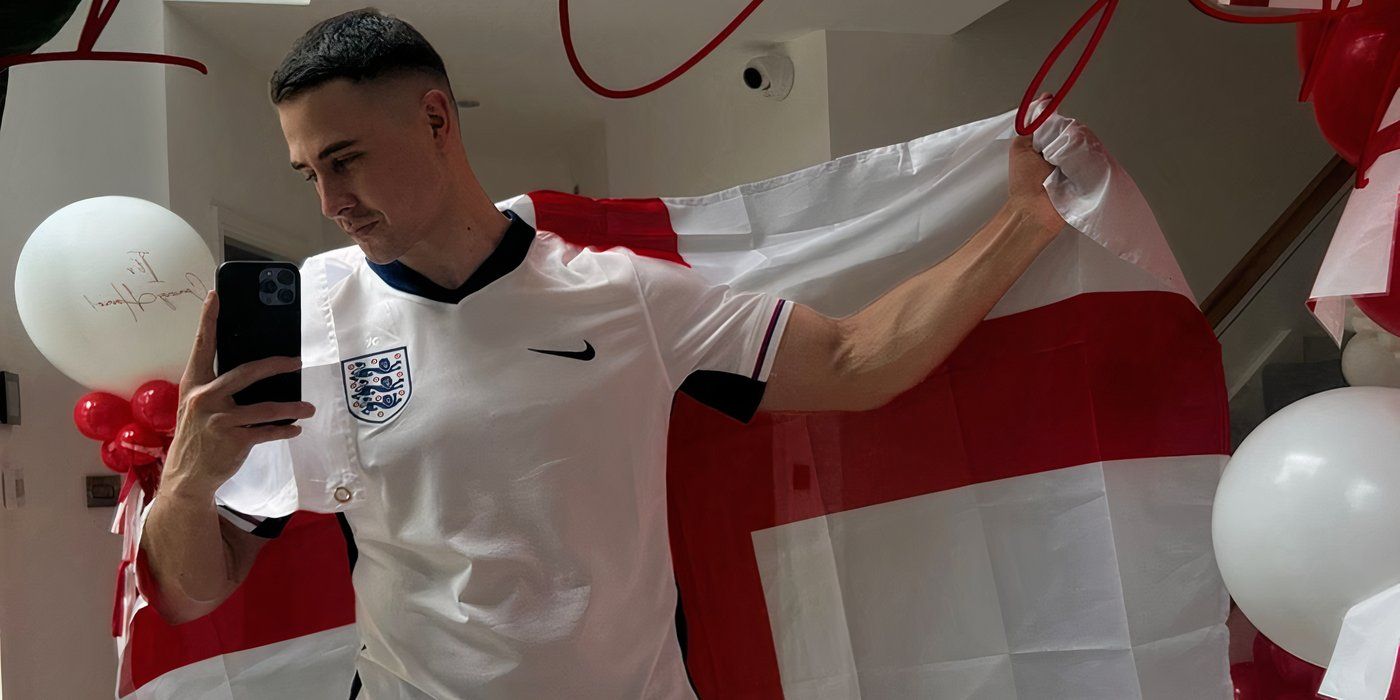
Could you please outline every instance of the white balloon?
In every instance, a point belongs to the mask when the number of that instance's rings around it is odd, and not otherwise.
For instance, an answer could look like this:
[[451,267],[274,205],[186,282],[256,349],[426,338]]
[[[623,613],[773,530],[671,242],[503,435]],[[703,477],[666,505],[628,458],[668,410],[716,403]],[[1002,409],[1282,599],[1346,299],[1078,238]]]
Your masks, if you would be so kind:
[[50,215],[31,235],[20,254],[15,277],[15,295],[21,320],[33,343],[53,365],[75,381],[91,389],[129,396],[143,382],[158,378],[178,382],[188,358],[204,297],[213,283],[214,259],[200,235],[181,218],[157,204],[130,197],[104,196],[75,202]]
[[1225,469],[1214,503],[1213,536],[1217,559],[1226,587],[1247,617],[1266,636],[1296,656],[1321,667],[1328,665],[1345,612],[1354,604],[1400,582],[1400,389],[1352,386],[1301,399],[1270,417],[1245,439]]
[[1349,341],[1342,355],[1342,370],[1347,383],[1353,386],[1378,386],[1400,388],[1400,348],[1396,348],[1390,340],[1393,336],[1383,336],[1376,333],[1359,333]]

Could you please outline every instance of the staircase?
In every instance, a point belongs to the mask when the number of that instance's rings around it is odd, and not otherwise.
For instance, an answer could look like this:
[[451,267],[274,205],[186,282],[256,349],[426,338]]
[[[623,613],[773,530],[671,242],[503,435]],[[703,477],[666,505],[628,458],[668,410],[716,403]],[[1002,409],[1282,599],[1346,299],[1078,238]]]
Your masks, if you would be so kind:
[[1346,385],[1341,372],[1341,350],[1321,328],[1304,305],[1350,191],[1352,170],[1339,160],[1331,161],[1202,305],[1220,340],[1230,400],[1232,447],[1236,447],[1265,418],[1301,398]]

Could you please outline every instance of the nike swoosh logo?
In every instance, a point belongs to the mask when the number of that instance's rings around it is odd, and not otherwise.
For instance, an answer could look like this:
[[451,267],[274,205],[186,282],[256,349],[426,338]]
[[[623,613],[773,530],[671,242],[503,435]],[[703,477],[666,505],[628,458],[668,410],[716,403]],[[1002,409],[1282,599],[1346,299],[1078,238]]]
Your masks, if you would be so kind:
[[585,340],[585,350],[577,351],[541,350],[540,349],[528,348],[531,351],[547,355],[551,355],[584,361],[588,361],[593,360],[596,354],[592,344]]

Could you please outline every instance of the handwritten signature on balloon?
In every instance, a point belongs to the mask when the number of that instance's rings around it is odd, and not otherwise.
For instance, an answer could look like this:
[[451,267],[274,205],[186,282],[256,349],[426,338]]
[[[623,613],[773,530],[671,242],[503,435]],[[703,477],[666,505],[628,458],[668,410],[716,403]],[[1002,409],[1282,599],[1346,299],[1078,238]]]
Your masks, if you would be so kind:
[[114,298],[100,298],[95,301],[86,294],[82,297],[97,311],[110,307],[122,307],[127,309],[135,322],[139,322],[138,311],[145,312],[149,305],[160,304],[171,310],[177,309],[174,301],[187,294],[197,303],[202,302],[210,289],[196,273],[188,272],[184,275],[187,286],[181,288],[158,291],[135,292],[128,284],[111,283],[111,287],[116,294]]
[[148,274],[150,277],[150,282],[157,283],[161,282],[153,267],[150,263],[147,257],[150,253],[149,251],[135,250],[130,250],[126,252],[131,255],[130,264],[126,269],[128,274],[135,275]]

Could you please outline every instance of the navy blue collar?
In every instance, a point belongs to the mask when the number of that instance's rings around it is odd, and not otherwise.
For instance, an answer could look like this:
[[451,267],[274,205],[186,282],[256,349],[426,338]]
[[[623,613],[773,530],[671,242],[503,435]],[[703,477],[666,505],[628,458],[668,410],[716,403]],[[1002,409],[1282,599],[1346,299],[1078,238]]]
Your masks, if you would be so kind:
[[462,285],[455,289],[449,289],[441,286],[397,260],[382,265],[366,260],[367,264],[388,285],[401,291],[435,301],[455,304],[515,269],[523,262],[535,237],[535,229],[510,210],[502,212],[511,222],[499,244]]

